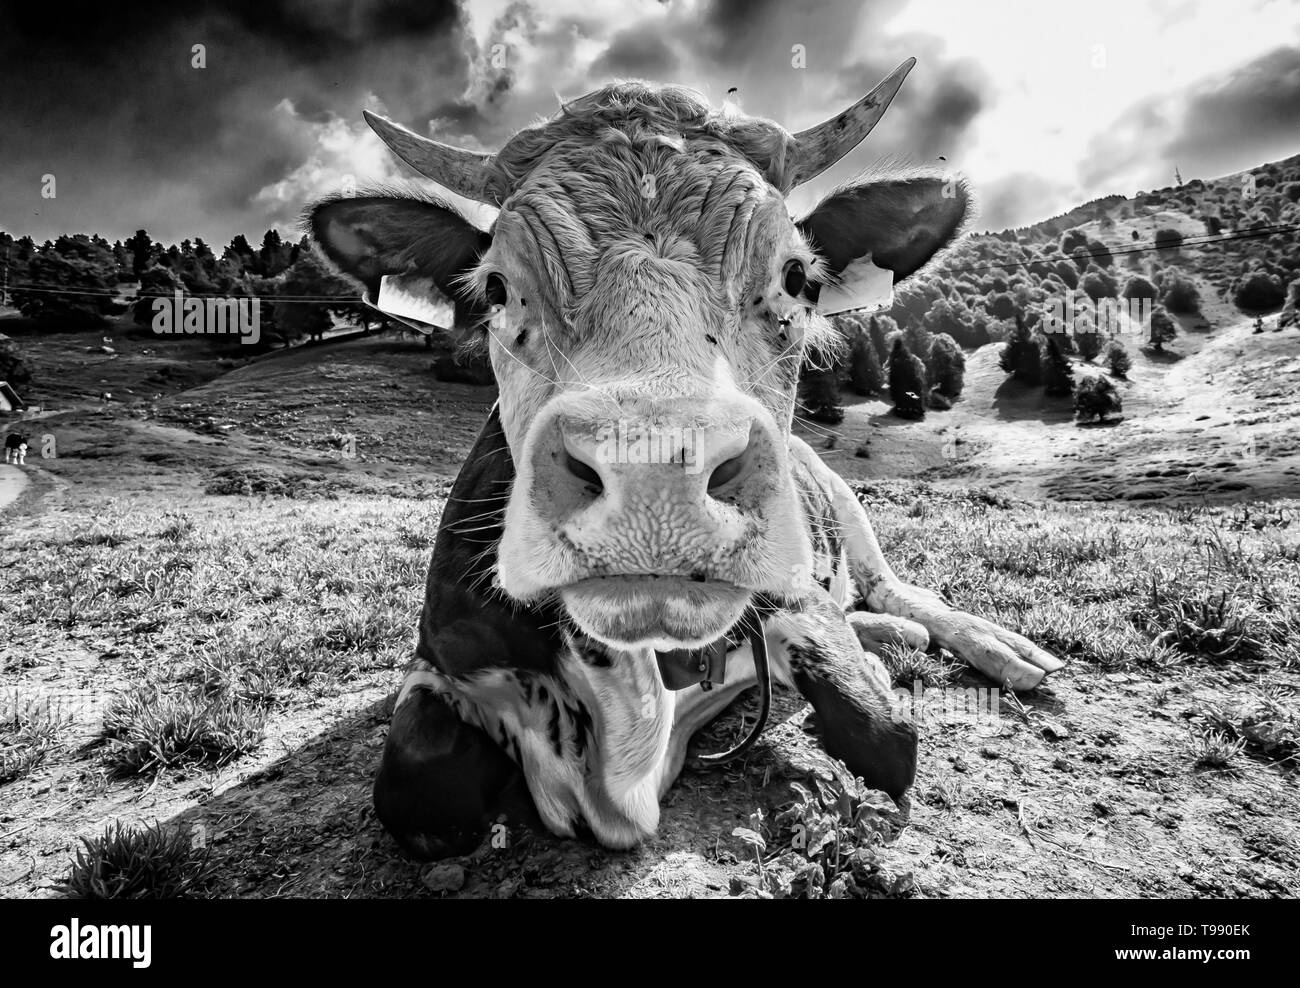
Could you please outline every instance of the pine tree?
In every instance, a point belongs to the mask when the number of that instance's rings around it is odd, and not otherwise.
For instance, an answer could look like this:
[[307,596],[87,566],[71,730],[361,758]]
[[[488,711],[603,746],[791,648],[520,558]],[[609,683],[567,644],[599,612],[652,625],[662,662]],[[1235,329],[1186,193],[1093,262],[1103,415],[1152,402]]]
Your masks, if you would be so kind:
[[1015,330],[1000,354],[1000,368],[1024,384],[1035,386],[1042,383],[1041,361],[1039,345],[1034,339],[1022,316],[1017,313]]
[[942,333],[935,336],[931,344],[927,378],[935,389],[948,398],[957,398],[961,394],[964,383],[965,357],[961,349],[956,342],[949,334]]
[[1122,379],[1126,379],[1127,374],[1131,367],[1131,359],[1122,342],[1118,340],[1111,340],[1103,352],[1103,359],[1112,376]]
[[849,379],[850,385],[855,393],[865,396],[879,393],[884,390],[886,383],[883,367],[869,332],[861,330],[852,340],[850,347],[849,370]]
[[925,418],[924,397],[928,391],[923,362],[909,350],[902,337],[895,340],[891,353],[888,367],[890,396],[894,406],[894,412],[901,417],[916,419]]
[[1163,352],[1163,344],[1172,340],[1176,337],[1176,325],[1163,306],[1155,305],[1150,317],[1149,345],[1155,352]]
[[1050,337],[1044,339],[1042,358],[1043,376],[1046,394],[1055,397],[1069,396],[1073,393],[1074,387],[1073,371],[1067,357],[1061,351],[1055,339]]

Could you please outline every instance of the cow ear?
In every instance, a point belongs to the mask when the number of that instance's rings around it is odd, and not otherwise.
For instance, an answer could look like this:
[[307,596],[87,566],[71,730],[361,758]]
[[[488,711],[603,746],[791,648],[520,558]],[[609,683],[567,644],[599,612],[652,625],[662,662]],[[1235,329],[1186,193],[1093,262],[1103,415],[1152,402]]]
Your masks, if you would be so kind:
[[478,229],[448,205],[432,200],[382,196],[329,199],[312,207],[307,220],[312,236],[335,267],[363,284],[371,302],[377,301],[382,276],[397,275],[429,278],[460,309],[467,301],[456,277],[472,266],[491,243],[491,235]]
[[[972,217],[973,205],[966,181],[958,176],[918,174],[892,179],[872,180],[838,189],[817,205],[798,225],[842,285],[836,295],[852,295],[858,283],[863,287],[865,305],[877,298],[879,278],[870,277],[872,268],[891,272],[894,285],[918,271],[960,235]],[[853,308],[840,299],[840,308]]]

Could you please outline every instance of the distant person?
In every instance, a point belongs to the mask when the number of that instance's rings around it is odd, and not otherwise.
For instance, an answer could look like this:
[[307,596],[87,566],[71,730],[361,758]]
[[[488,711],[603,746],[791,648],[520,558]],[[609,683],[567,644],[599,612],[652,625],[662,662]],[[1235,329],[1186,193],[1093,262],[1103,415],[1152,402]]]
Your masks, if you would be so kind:
[[28,447],[27,437],[16,433],[11,433],[6,436],[4,445],[5,455],[5,463],[14,463],[21,466],[25,464],[25,458]]
[[1262,317],[1257,317],[1255,321],[1253,329],[1254,334],[1260,334],[1264,332],[1264,327]]

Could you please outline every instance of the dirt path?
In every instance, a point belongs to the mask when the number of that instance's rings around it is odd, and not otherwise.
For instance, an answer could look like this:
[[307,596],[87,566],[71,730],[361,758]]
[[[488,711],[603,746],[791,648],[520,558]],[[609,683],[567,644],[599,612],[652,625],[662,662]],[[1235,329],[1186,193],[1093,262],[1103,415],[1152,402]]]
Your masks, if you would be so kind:
[[0,511],[6,507],[15,500],[28,484],[28,479],[21,469],[12,465],[0,464]]

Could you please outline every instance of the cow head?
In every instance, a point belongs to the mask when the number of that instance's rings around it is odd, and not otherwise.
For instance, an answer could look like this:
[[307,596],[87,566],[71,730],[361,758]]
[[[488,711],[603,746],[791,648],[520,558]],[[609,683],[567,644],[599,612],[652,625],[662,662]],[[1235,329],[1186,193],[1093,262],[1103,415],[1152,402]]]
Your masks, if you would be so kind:
[[790,596],[811,565],[810,539],[790,470],[788,442],[804,349],[831,333],[821,300],[834,293],[841,309],[868,262],[902,280],[958,235],[970,208],[964,184],[928,174],[868,178],[838,189],[798,222],[787,213],[784,194],[836,162],[874,127],[912,65],[910,60],[856,105],[818,127],[795,135],[765,120],[715,112],[691,90],[632,83],[613,85],[565,105],[555,119],[517,134],[494,156],[453,148],[367,115],[396,154],[452,191],[500,207],[491,231],[478,230],[447,205],[427,198],[377,196],[333,199],[314,207],[310,227],[328,258],[376,294],[383,275],[427,277],[457,304],[459,318],[474,323],[499,383],[499,414],[516,471],[498,551],[499,590],[525,604],[557,596],[578,628],[613,647],[698,648],[730,630],[755,593]]

